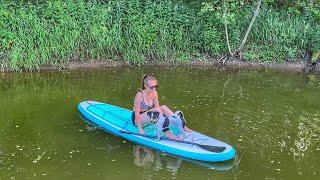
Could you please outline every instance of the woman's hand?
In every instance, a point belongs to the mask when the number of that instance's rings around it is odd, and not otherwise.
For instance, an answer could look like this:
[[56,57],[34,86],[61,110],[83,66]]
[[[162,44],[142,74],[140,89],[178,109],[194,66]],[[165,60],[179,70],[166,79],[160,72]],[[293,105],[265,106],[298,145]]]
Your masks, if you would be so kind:
[[158,98],[158,95],[156,91],[155,90],[153,97],[153,101],[154,107],[159,107],[160,106]]

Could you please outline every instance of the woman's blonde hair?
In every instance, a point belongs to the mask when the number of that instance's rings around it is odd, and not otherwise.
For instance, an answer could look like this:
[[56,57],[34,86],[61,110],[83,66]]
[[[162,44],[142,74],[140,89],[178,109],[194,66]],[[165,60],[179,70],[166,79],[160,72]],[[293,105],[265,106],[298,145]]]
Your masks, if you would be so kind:
[[145,88],[145,86],[143,85],[147,84],[148,81],[152,81],[153,80],[157,81],[157,80],[154,76],[150,75],[144,75],[141,81],[141,87],[143,91]]

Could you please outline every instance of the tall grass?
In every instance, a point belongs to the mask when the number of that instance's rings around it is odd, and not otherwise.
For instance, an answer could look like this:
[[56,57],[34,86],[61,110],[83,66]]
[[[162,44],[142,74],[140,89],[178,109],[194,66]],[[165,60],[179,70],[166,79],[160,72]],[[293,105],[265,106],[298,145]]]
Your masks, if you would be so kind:
[[[20,3],[0,0],[0,68],[6,68],[14,70],[29,70],[36,69],[44,65],[52,65],[61,66],[70,61],[84,61],[90,59],[118,59],[135,64],[143,64],[146,60],[161,61],[187,61],[194,57],[198,57],[204,54],[221,55],[227,52],[223,23],[219,17],[219,12],[202,12],[187,4],[183,4],[170,0],[113,0],[105,2],[100,1],[68,0],[60,0],[44,1],[40,3]],[[319,28],[319,23],[286,13],[280,13],[269,10],[263,10],[249,38],[245,51],[245,57],[249,60],[267,61],[272,62],[276,61],[280,62],[287,58],[297,59],[301,53],[307,49],[319,49],[316,44],[320,41]],[[230,37],[232,48],[235,49],[239,44],[251,15],[251,9],[237,13],[239,14],[230,25]]]
[[313,51],[320,50],[319,43],[315,42],[320,38],[316,36],[319,34],[320,28],[320,24],[307,19],[302,16],[291,14],[284,12],[276,12],[270,9],[266,10],[266,8],[260,15],[253,29],[251,36],[252,36],[245,52],[245,58],[252,60],[258,60],[270,62],[282,62],[285,60],[295,61],[302,57],[307,51]]

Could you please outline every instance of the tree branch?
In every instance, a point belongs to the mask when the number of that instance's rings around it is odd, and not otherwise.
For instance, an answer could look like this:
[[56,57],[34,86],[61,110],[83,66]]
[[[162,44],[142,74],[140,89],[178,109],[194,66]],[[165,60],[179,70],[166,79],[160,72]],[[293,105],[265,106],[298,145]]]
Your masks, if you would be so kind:
[[261,6],[262,0],[259,0],[257,6],[256,11],[255,9],[254,15],[247,30],[245,35],[243,39],[241,44],[238,49],[237,52],[242,52],[242,51],[247,40],[248,36],[250,32],[254,22],[259,13],[260,8]]
[[231,50],[230,45],[228,34],[228,30],[226,17],[226,13],[227,9],[226,11],[225,0],[224,3],[224,22],[225,32],[227,43],[228,49],[231,56],[233,56],[233,54]]

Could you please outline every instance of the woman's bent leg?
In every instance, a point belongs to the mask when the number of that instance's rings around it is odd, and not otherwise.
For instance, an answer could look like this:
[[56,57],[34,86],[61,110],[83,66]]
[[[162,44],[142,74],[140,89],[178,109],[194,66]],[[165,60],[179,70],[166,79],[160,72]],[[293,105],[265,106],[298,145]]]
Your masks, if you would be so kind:
[[172,116],[175,114],[165,105],[161,105],[160,107],[162,111],[165,116]]

